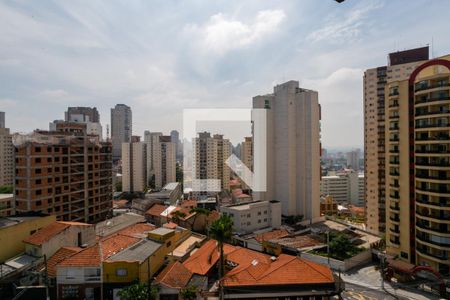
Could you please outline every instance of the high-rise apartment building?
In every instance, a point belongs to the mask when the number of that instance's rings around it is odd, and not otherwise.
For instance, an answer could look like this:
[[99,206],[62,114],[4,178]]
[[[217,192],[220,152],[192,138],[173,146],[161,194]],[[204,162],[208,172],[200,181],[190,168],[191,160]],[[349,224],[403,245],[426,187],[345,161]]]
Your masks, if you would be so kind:
[[156,152],[157,145],[159,142],[159,137],[163,135],[162,132],[155,132],[145,131],[144,134],[144,143],[146,143],[147,151],[147,176],[149,181],[155,176],[154,159]]
[[335,201],[340,204],[350,204],[358,206],[364,206],[364,175],[359,173],[356,171],[349,169],[347,170],[339,171],[332,175],[322,176],[320,185],[321,189],[321,195],[324,196],[331,195]]
[[[239,148],[239,152],[240,159],[245,166],[251,171],[253,171],[253,144],[252,137],[245,137],[243,142],[240,143]],[[242,188],[245,189],[249,189],[249,186],[244,182],[242,182]]]
[[37,131],[29,135],[15,137],[16,167],[15,184],[16,208],[17,212],[37,211],[56,215],[59,220],[88,222],[93,223],[105,219],[112,209],[112,167],[111,144],[100,141],[98,136],[87,135],[84,123],[68,123],[57,132]]
[[132,143],[122,143],[122,190],[128,192],[143,192],[147,185],[147,148],[145,142],[136,142]]
[[[193,173],[196,179],[215,179],[218,181],[209,181],[208,185],[203,185],[201,189],[206,189],[210,191],[230,190],[230,169],[225,163],[231,154],[231,144],[229,140],[223,138],[223,135],[216,134],[212,136],[209,132],[199,133],[199,138],[194,138],[193,143],[193,163]],[[193,182],[194,190],[201,188],[194,183]]]
[[0,127],[0,186],[4,186],[6,185],[11,186],[14,182],[14,148],[12,140],[12,136],[8,128]]
[[387,253],[398,257],[403,260],[418,265],[428,265],[445,276],[450,274],[450,129],[450,55],[419,63],[414,67],[406,78],[395,78],[388,80],[385,92],[386,105],[385,107],[386,123],[385,129],[386,157],[386,233]]
[[111,137],[112,145],[113,153],[112,151],[113,160],[119,160],[121,157],[122,143],[127,143],[131,142],[132,128],[132,115],[131,108],[124,104],[118,104],[113,108],[111,110]]
[[176,149],[176,160],[181,162],[182,160],[182,154],[183,150],[182,148],[182,144],[179,137],[179,132],[176,130],[172,130],[170,133],[170,135],[173,143],[174,141]]
[[164,187],[168,183],[176,181],[176,147],[170,136],[157,136],[157,143],[154,144],[154,154],[153,158],[154,162],[153,164],[154,168],[155,180],[155,188],[160,189]]
[[307,219],[313,219],[320,216],[320,115],[320,106],[318,102],[318,92],[300,88],[298,81],[290,81],[274,87],[274,94],[253,97],[253,108],[266,109],[267,115],[266,125],[267,129],[266,144],[267,191],[257,196],[264,200],[277,200],[282,203],[282,215],[302,215]]
[[360,169],[360,151],[361,150],[357,149],[346,153],[347,159],[347,167],[357,171]]
[[85,122],[100,123],[100,117],[98,111],[96,107],[90,108],[92,107],[68,107],[67,113],[66,111],[65,114],[65,121],[74,122],[79,122],[83,123]]
[[4,128],[6,127],[5,124],[5,112],[0,111],[0,128]]
[[385,232],[386,212],[386,206],[385,161],[386,157],[385,136],[385,90],[386,84],[390,81],[407,79],[414,69],[423,61],[428,59],[428,47],[409,50],[389,54],[390,62],[389,66],[383,66],[366,70],[364,74],[364,154],[366,217],[365,215],[366,226],[367,230],[377,233]]

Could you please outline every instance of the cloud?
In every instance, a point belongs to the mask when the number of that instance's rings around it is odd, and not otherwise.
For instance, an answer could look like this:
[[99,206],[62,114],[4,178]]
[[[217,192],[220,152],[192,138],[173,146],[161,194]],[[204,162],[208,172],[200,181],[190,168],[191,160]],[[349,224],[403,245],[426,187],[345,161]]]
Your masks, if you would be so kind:
[[2,111],[7,108],[11,108],[17,105],[16,101],[8,98],[0,98],[0,111]]
[[324,41],[341,44],[356,40],[360,35],[362,30],[361,29],[364,25],[364,21],[372,11],[383,7],[382,3],[378,1],[368,3],[364,2],[363,6],[352,10],[346,15],[335,18],[324,26],[312,32],[307,36],[307,40],[314,43]]
[[204,25],[190,24],[185,27],[185,32],[190,36],[194,36],[194,38],[199,39],[200,47],[207,51],[212,51],[218,54],[223,54],[231,50],[244,48],[259,42],[272,34],[278,30],[280,25],[286,16],[283,10],[265,10],[258,12],[255,18],[251,22],[245,23],[221,13],[216,14],[210,17],[209,21]]

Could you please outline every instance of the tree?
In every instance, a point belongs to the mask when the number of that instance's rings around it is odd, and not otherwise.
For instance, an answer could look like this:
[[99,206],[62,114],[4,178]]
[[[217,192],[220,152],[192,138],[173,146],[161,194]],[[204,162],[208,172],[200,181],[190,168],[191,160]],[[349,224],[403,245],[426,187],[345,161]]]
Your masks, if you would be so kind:
[[13,192],[13,186],[7,185],[3,186],[0,186],[0,194],[12,194]]
[[[194,218],[192,225],[192,229],[196,228],[194,227],[197,219],[199,215],[203,215],[207,217],[208,216],[210,215],[211,211],[207,209],[197,207],[193,207],[189,212],[191,214],[195,213]],[[203,231],[207,230],[205,229],[207,228],[203,228]]]
[[198,289],[197,286],[188,286],[187,288],[181,289],[179,294],[181,295],[182,299],[187,300],[195,300],[197,297],[197,293]]
[[285,218],[285,222],[289,225],[293,225],[297,224],[297,223],[302,221],[304,217],[303,215],[290,215]]
[[175,211],[171,213],[172,219],[175,223],[179,225],[179,223],[180,219],[186,217],[186,214],[183,212],[178,210],[176,211]]
[[157,293],[157,288],[152,286],[149,291],[147,284],[137,283],[139,284],[134,284],[123,289],[118,292],[118,296],[119,296],[121,300],[143,300],[156,299]]
[[330,240],[329,245],[329,249],[331,256],[335,257],[339,259],[345,259],[354,255],[355,253],[359,252],[359,248],[352,244],[352,243],[346,236],[342,234],[338,234]]
[[226,215],[222,215],[219,219],[213,222],[209,230],[210,236],[218,242],[218,246],[220,253],[219,277],[220,280],[224,274],[224,256],[223,249],[224,243],[230,239],[232,235],[233,222],[230,216]]
[[122,182],[117,182],[115,185],[115,191],[118,192],[122,192]]
[[176,182],[181,182],[179,183],[183,182],[183,170],[180,164],[180,163],[177,162],[176,165]]

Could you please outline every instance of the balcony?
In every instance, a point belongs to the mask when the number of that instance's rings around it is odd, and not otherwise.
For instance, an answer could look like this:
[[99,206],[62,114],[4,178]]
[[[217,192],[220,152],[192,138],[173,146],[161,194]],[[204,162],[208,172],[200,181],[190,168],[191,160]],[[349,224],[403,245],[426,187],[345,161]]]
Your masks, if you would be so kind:
[[433,254],[429,251],[426,250],[426,248],[418,247],[417,246],[416,250],[419,254],[429,256],[436,259],[441,260],[445,262],[448,262],[448,256],[444,255],[439,255]]
[[446,83],[430,84],[416,85],[415,88],[415,92],[427,90],[437,88],[449,87],[450,85],[450,84],[445,82]]
[[450,235],[450,231],[447,227],[441,228],[432,227],[427,224],[423,222],[416,222],[416,226],[419,228],[434,232],[438,233],[439,236],[439,233],[443,234]]
[[391,142],[398,142],[399,141],[399,137],[393,137],[388,140]]
[[438,123],[436,124],[428,123],[429,122],[421,124],[416,124],[415,127],[416,129],[427,128],[435,128],[450,127],[450,124],[446,123]]
[[450,96],[441,96],[437,97],[434,97],[420,98],[415,101],[415,104],[429,103],[430,102],[441,101],[450,100]]
[[400,211],[400,206],[396,205],[394,206],[390,206],[388,207],[392,210],[394,210],[398,212]]
[[389,219],[394,222],[400,222],[400,220],[398,216],[391,216]]
[[417,198],[416,201],[416,203],[423,204],[434,207],[437,209],[447,208],[450,209],[450,199],[449,201],[445,201],[437,202],[427,200],[419,198]]
[[416,118],[418,116],[434,115],[439,114],[446,114],[450,113],[450,111],[448,110],[431,111],[425,110],[417,110],[415,113]]
[[400,232],[399,228],[389,228],[389,230],[393,233],[399,234]]
[[419,210],[416,210],[416,214],[423,217],[436,220],[443,220],[445,221],[450,220],[450,214],[444,214],[442,210],[441,213],[434,213],[424,210],[423,212]]
[[416,238],[420,241],[430,244],[435,245],[441,247],[449,248],[450,250],[450,244],[448,243],[444,243],[436,241],[434,241],[430,238],[429,238],[427,234],[424,234],[419,232],[417,233],[416,234]]
[[398,90],[393,90],[395,91],[391,91],[389,94],[390,98],[392,96],[398,96],[399,94]]

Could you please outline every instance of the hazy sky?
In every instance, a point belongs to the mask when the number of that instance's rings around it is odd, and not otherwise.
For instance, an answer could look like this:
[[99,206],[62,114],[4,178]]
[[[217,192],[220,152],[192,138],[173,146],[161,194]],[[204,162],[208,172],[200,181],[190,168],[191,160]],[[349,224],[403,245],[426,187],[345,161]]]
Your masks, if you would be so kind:
[[7,111],[7,124],[13,131],[28,132],[36,128],[46,129],[50,121],[62,118],[67,106],[95,106],[99,109],[103,126],[110,122],[110,108],[119,102],[131,106],[133,113],[133,134],[142,135],[144,130],[169,132],[173,128],[181,129],[181,113],[183,108],[251,107],[251,96],[272,92],[274,85],[292,79],[299,80],[302,87],[318,90],[322,111],[322,142],[325,147],[363,146],[362,78],[364,69],[384,65],[389,52],[426,45],[433,40],[433,55],[438,56],[450,53],[449,20],[450,0],[382,1],[347,0],[341,5],[332,0],[255,1],[206,1],[167,0],[119,1],[19,1],[0,1],[0,111]]

